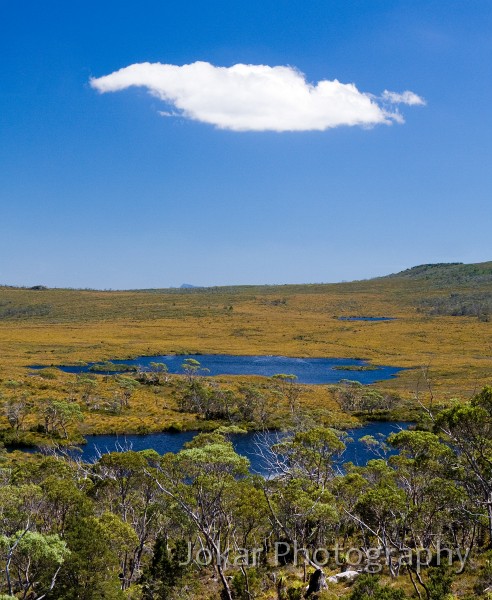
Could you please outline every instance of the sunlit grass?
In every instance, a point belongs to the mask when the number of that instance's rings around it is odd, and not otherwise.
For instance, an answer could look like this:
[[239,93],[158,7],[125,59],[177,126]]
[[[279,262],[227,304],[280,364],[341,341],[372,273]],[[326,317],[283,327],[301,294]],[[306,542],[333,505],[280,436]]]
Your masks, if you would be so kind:
[[[408,368],[393,379],[377,385],[384,390],[397,392],[406,399],[414,398],[418,387],[424,400],[429,400],[428,390],[422,379],[422,367],[429,367],[435,396],[444,401],[456,396],[466,398],[491,380],[492,324],[473,317],[431,316],[419,311],[422,298],[442,297],[450,293],[449,283],[436,285],[434,281],[399,278],[391,278],[332,285],[279,286],[115,292],[0,288],[0,305],[10,307],[7,316],[0,319],[0,390],[5,397],[14,392],[4,387],[9,380],[19,381],[22,388],[41,398],[50,394],[61,398],[66,392],[71,376],[60,374],[54,382],[31,376],[26,367],[31,364],[58,365],[174,353],[214,353],[363,358],[374,363]],[[118,416],[87,413],[82,427],[85,432],[161,430],[175,423],[191,426],[194,416],[178,413],[171,393],[165,390],[156,395],[152,390],[142,389],[136,393],[130,411]],[[304,403],[336,411],[337,405],[324,386],[305,394]],[[466,282],[458,286],[460,293],[492,294],[492,283]],[[394,321],[378,322],[340,321],[337,317],[353,315],[395,317]]]

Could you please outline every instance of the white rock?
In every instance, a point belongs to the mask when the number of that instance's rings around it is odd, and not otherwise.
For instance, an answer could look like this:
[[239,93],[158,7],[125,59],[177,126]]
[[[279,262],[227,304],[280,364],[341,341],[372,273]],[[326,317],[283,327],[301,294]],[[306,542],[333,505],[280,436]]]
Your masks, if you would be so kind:
[[342,581],[351,582],[355,580],[360,574],[358,571],[348,570],[329,577],[328,578],[328,582],[333,583],[338,583]]

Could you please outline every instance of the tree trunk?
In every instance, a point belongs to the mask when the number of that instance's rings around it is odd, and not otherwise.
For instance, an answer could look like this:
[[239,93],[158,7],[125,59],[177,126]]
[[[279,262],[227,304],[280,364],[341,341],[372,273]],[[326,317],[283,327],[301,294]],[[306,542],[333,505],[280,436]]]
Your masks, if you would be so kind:
[[225,600],[233,600],[232,593],[229,584],[225,575],[224,574],[222,567],[220,563],[220,557],[217,563],[217,570],[223,586],[223,596]]

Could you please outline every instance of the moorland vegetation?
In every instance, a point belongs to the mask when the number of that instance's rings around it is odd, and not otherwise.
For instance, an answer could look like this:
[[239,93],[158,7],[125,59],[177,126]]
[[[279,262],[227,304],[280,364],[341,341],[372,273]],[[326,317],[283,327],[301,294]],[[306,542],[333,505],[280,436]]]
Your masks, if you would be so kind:
[[[173,290],[107,291],[0,287],[0,434],[4,447],[43,446],[43,453],[2,452],[0,458],[0,598],[52,599],[274,598],[288,600],[305,597],[390,600],[414,597],[429,600],[488,597],[492,583],[492,419],[490,299],[492,295],[492,263],[466,264],[423,265],[389,277],[339,284],[197,288]],[[372,365],[383,364],[406,368],[395,378],[368,387],[347,380],[332,386],[299,385],[288,373],[271,378],[208,376],[187,354],[213,353],[364,358]],[[90,433],[142,433],[184,429],[202,431],[180,453],[160,456],[155,451],[108,453],[93,464],[85,464],[64,451]],[[346,440],[343,431],[366,419],[407,419],[417,425],[394,435],[387,441],[365,439],[375,458],[366,465],[339,467]],[[287,434],[273,449],[264,448],[271,465],[270,477],[251,476],[246,459],[236,454],[228,436],[232,431],[280,428]],[[148,370],[134,369],[118,372],[111,360],[173,353],[183,355],[183,373],[170,375],[159,361]],[[76,375],[60,371],[55,365],[97,363],[89,372]],[[350,568],[357,571],[354,582],[324,583],[327,577]],[[358,315],[393,317],[387,321],[340,321],[339,317]],[[318,568],[313,551],[342,548]],[[307,560],[295,561],[295,548],[306,548]],[[288,549],[277,562],[276,542]],[[447,550],[444,563],[435,559],[443,547]],[[255,549],[258,561],[241,560]],[[360,559],[353,564],[350,547]],[[33,372],[33,363],[47,367]]]

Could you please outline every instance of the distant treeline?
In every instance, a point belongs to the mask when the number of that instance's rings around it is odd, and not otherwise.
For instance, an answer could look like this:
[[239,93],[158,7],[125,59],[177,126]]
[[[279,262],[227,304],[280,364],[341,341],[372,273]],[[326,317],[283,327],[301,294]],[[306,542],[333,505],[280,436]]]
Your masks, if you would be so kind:
[[455,316],[471,316],[476,317],[483,321],[489,321],[492,310],[492,294],[484,292],[480,293],[471,293],[467,294],[461,293],[452,293],[448,296],[421,300],[418,310],[432,315]]
[[49,304],[39,304],[17,305],[10,301],[0,302],[0,320],[21,319],[31,317],[47,316],[52,310],[52,306]]

